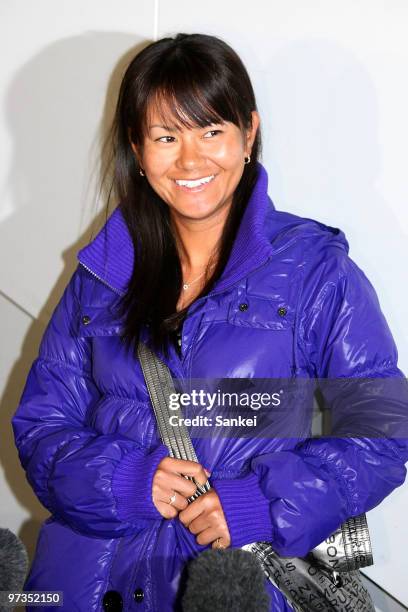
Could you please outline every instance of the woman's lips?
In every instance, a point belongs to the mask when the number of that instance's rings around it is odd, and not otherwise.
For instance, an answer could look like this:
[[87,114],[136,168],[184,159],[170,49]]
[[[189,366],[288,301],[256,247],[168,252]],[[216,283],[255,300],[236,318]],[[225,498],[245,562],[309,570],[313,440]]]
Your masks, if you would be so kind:
[[214,175],[214,178],[209,181],[210,182],[203,183],[195,187],[188,187],[184,185],[179,185],[174,181],[175,184],[177,189],[179,189],[188,193],[194,193],[203,191],[213,183],[217,176],[218,175]]

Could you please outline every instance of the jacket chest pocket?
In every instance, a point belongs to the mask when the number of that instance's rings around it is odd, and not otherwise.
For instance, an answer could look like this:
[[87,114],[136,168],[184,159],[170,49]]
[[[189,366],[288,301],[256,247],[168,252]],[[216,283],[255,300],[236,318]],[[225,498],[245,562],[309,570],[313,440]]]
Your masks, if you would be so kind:
[[239,292],[228,305],[224,318],[208,313],[204,321],[205,326],[196,341],[191,376],[198,378],[274,378],[289,377],[293,376],[294,310],[284,299],[273,299],[254,296],[246,292]]
[[231,303],[227,318],[229,326],[228,333],[233,344],[233,351],[234,359],[241,363],[240,368],[240,376],[273,378],[292,377],[294,368],[293,357],[295,312],[293,307],[283,298],[273,299],[254,296],[247,293]]

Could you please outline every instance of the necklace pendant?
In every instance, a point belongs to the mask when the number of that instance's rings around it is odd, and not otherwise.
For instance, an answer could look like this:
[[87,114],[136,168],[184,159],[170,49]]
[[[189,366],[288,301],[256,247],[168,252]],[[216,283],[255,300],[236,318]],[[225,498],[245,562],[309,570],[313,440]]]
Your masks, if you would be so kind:
[[185,283],[187,284],[183,284],[183,290],[187,290],[189,288],[189,284]]

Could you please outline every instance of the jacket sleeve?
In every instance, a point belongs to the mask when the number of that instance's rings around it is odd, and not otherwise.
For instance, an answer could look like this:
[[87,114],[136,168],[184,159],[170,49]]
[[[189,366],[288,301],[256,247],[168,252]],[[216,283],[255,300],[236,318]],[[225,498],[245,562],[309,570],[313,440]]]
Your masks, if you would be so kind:
[[118,434],[102,435],[86,425],[86,412],[101,396],[92,376],[92,358],[89,338],[80,337],[75,333],[74,322],[80,311],[81,271],[79,265],[71,278],[48,324],[40,344],[39,352],[30,369],[18,407],[12,419],[15,442],[27,479],[40,501],[56,518],[67,523],[72,529],[95,536],[111,538],[131,534],[162,518],[151,500],[152,479],[157,466],[168,453],[167,448],[161,444],[149,452],[128,437]]
[[298,348],[307,362],[310,376],[323,380],[322,391],[332,412],[332,431],[330,437],[310,438],[298,443],[294,449],[260,455],[251,459],[249,475],[235,480],[220,480],[213,483],[219,495],[230,531],[232,545],[239,546],[255,541],[271,541],[280,556],[303,556],[334,532],[347,518],[358,515],[375,507],[394,489],[405,481],[408,456],[408,383],[397,366],[397,350],[374,289],[365,275],[345,252],[334,246],[324,250],[320,262],[305,275],[302,297],[299,306]]

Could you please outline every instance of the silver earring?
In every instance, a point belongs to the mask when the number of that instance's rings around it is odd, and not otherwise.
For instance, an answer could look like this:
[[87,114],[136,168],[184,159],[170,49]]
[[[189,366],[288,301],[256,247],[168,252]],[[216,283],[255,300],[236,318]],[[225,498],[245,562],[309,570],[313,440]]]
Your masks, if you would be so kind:
[[140,168],[139,172],[141,176],[145,176],[144,172],[142,168]]
[[245,164],[249,164],[251,159],[250,155],[249,155],[244,158],[244,162]]

